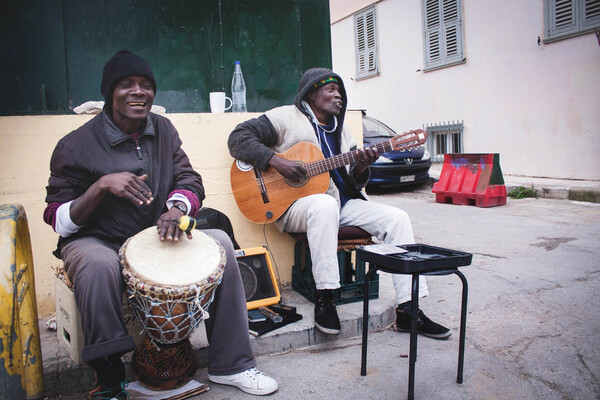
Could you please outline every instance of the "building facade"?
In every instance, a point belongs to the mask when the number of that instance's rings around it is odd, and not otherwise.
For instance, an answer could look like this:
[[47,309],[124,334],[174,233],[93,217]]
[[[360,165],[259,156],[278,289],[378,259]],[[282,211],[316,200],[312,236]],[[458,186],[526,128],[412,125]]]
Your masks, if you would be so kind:
[[600,0],[508,0],[500,2],[489,0],[330,0],[333,68],[344,78],[351,108],[366,109],[368,114],[383,121],[399,132],[429,126],[432,133],[439,133],[437,141],[428,145],[438,155],[448,152],[481,153],[499,153],[502,170],[506,174],[573,179],[600,180],[600,57]]

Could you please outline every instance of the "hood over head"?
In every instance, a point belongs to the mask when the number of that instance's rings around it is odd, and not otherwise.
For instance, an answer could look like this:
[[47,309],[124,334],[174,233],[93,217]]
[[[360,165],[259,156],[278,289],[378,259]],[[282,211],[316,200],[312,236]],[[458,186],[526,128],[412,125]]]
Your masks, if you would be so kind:
[[316,89],[314,85],[323,80],[332,77],[336,78],[339,89],[342,99],[342,108],[339,115],[337,116],[338,124],[338,129],[341,130],[343,126],[347,104],[347,97],[343,81],[341,77],[328,68],[311,68],[304,73],[300,80],[298,93],[296,95],[294,103],[299,110],[308,116],[308,114],[301,103],[309,92]]

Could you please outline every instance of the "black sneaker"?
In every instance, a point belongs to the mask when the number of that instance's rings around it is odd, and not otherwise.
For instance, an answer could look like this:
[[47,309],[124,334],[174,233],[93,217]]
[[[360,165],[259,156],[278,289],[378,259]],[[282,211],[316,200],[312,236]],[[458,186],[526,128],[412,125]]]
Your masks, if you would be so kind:
[[339,334],[341,328],[339,318],[337,314],[334,298],[332,290],[317,290],[317,297],[314,312],[315,325],[321,332],[334,335]]
[[[418,333],[436,339],[445,339],[450,337],[451,333],[449,329],[432,321],[420,309],[418,310],[417,329]],[[411,314],[409,309],[408,311],[403,307],[398,306],[396,309],[396,324],[398,331],[406,332],[410,332],[411,328]]]

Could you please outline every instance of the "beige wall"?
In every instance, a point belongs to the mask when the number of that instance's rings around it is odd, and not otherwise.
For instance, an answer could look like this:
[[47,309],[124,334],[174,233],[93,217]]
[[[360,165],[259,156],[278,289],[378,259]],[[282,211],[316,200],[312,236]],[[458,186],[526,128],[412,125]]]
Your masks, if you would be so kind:
[[[366,108],[368,113],[399,131],[420,127],[425,124],[464,120],[464,152],[499,153],[502,170],[506,174],[560,178],[600,180],[600,111],[600,48],[595,35],[591,33],[548,44],[537,45],[538,36],[543,37],[543,0],[525,1],[462,0],[464,15],[464,36],[466,63],[425,73],[423,69],[423,43],[421,1],[385,0],[376,4],[381,73],[377,77],[356,81],[353,14],[332,24],[333,69],[344,78],[351,108]],[[349,4],[344,0],[330,0],[331,16],[348,13]],[[354,12],[364,7],[366,3],[357,1]]]
[[[54,146],[61,137],[89,120],[90,116],[69,115],[65,116],[34,116],[0,117],[0,204],[17,203],[24,205],[28,219],[35,265],[37,299],[40,316],[47,315],[54,311],[54,270],[62,264],[51,253],[55,248],[57,237],[52,228],[43,222],[42,216],[45,205],[45,189],[49,174],[49,162]],[[181,134],[183,146],[196,170],[202,174],[207,194],[204,206],[216,208],[229,216],[234,227],[237,241],[244,248],[268,245],[283,283],[291,282],[291,270],[293,262],[293,241],[288,235],[280,233],[274,224],[269,224],[263,231],[263,226],[251,223],[240,213],[233,198],[229,181],[229,170],[233,160],[228,153],[226,141],[229,133],[239,123],[260,114],[207,114],[166,114]],[[360,112],[353,112],[348,115],[346,122],[359,143],[362,139]]]

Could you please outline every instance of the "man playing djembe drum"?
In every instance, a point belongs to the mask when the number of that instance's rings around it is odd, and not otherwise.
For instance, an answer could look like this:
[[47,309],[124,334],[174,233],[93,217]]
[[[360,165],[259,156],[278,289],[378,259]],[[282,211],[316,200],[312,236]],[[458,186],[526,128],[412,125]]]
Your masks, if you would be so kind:
[[[81,314],[85,344],[81,358],[96,371],[96,386],[87,398],[127,398],[122,383],[126,378],[121,356],[135,348],[135,341],[127,333],[121,305],[123,283],[118,255],[119,248],[128,238],[155,224],[161,241],[178,241],[181,234],[177,221],[185,214],[195,216],[205,196],[201,177],[192,167],[184,151],[177,131],[168,119],[150,112],[156,92],[156,82],[151,67],[144,59],[128,51],[122,50],[113,56],[104,67],[101,90],[106,102],[103,112],[60,140],[51,158],[51,175],[48,183],[44,219],[60,236],[55,255],[63,260],[65,272],[73,283],[76,302]],[[245,296],[237,263],[229,236],[218,230],[207,230],[222,245],[226,253],[226,264],[221,283],[209,308],[210,317],[206,322],[208,340],[208,371],[210,380],[235,386],[248,393],[262,395],[274,392],[278,387],[276,381],[258,371],[249,340]]]

